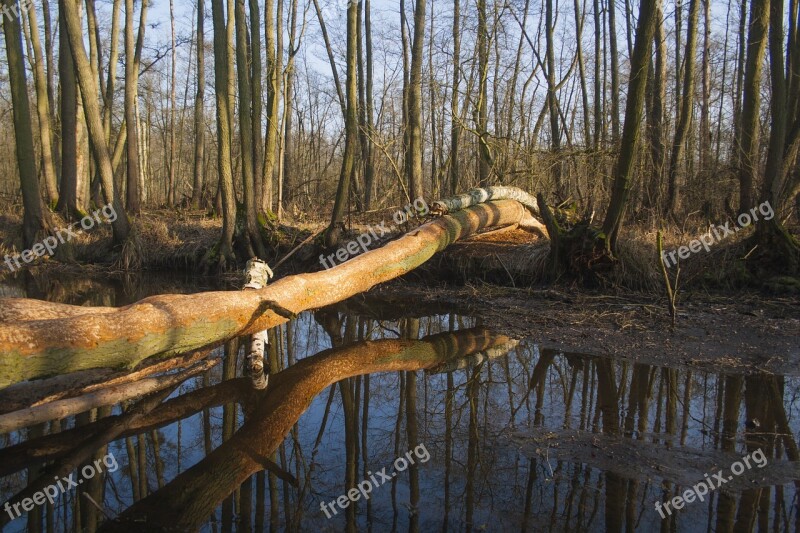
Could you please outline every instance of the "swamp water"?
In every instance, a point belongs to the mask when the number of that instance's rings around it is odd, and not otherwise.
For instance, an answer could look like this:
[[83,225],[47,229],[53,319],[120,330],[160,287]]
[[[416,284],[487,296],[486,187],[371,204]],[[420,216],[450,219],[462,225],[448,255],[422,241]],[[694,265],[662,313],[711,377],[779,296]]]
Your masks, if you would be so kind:
[[[253,394],[242,372],[244,349],[231,343],[214,351],[222,361],[212,369],[177,386],[161,404],[143,411],[141,398],[0,436],[0,496],[5,503],[37,477],[49,475],[78,456],[75,481],[85,465],[94,465],[94,475],[5,525],[5,531],[95,531],[104,521],[109,530],[134,530],[273,531],[789,531],[799,526],[796,480],[800,480],[797,434],[800,424],[800,381],[794,376],[704,373],[686,367],[666,368],[603,357],[541,349],[529,339],[510,339],[475,317],[390,308],[372,300],[304,314],[269,333],[273,374],[266,392]],[[214,282],[161,279],[121,283],[81,280],[1,287],[2,295],[32,297],[85,305],[122,305],[157,292],[189,292],[212,289]],[[686,498],[680,510],[656,511],[655,502],[668,502],[679,494]],[[686,491],[706,479],[719,489]]]

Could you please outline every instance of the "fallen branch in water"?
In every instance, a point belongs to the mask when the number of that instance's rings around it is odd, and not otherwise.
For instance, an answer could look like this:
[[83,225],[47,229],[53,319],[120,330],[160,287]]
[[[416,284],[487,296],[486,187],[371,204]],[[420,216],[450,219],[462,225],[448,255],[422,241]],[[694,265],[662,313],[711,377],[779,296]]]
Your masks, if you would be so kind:
[[200,374],[218,364],[222,360],[217,358],[203,361],[192,367],[174,374],[145,378],[132,383],[123,383],[98,390],[81,396],[54,401],[40,405],[0,415],[0,434],[48,421],[61,419],[96,408],[115,404],[132,398],[144,396],[169,387],[174,387],[193,376]]
[[500,200],[476,205],[429,222],[378,249],[370,251],[326,271],[287,277],[263,289],[248,291],[211,292],[189,295],[167,295],[155,296],[118,309],[76,307],[25,300],[3,299],[0,306],[11,305],[22,316],[33,318],[25,309],[33,305],[41,319],[18,321],[6,315],[7,322],[0,324],[0,353],[5,354],[0,364],[0,388],[21,381],[93,368],[131,368],[148,357],[176,355],[214,345],[232,337],[252,334],[284,323],[303,311],[333,304],[411,271],[454,242],[488,228],[515,225],[530,227],[534,218],[518,201]]

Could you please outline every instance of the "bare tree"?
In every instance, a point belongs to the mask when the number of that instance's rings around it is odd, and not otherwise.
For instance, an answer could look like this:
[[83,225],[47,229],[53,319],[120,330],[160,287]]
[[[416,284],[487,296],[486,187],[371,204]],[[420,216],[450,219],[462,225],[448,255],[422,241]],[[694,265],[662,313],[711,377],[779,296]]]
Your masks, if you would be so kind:
[[342,161],[338,185],[331,221],[325,234],[325,245],[330,248],[334,246],[339,241],[341,233],[340,225],[343,220],[350,188],[350,182],[355,165],[355,160],[359,142],[357,104],[358,106],[357,83],[357,34],[357,2],[349,2],[347,10],[347,51],[346,98],[345,131],[345,148]]
[[8,72],[11,89],[16,151],[24,207],[23,220],[23,236],[25,247],[30,248],[48,226],[39,194],[39,182],[36,170],[31,114],[27,91],[27,84],[23,56],[22,34],[19,17],[9,15],[3,17],[3,26],[8,64]]
[[191,200],[191,208],[200,209],[205,178],[204,173],[205,141],[204,104],[205,94],[205,42],[204,21],[205,15],[204,0],[197,0],[197,31],[196,35],[197,49],[197,83],[194,107],[194,131],[195,135],[194,148],[194,159],[193,186]]
[[231,75],[228,57],[230,46],[222,3],[215,0],[212,4],[213,32],[214,40],[214,60],[218,148],[217,149],[217,163],[222,201],[223,223],[222,233],[218,247],[218,265],[223,268],[227,262],[234,259],[233,248],[233,237],[235,228],[236,210],[231,162],[231,135],[232,127],[230,81]]
[[92,149],[102,185],[105,202],[113,207],[117,215],[116,219],[111,223],[115,242],[120,245],[124,244],[127,240],[130,232],[130,227],[127,214],[115,191],[113,179],[113,173],[110,156],[105,138],[97,96],[99,92],[83,44],[77,5],[68,0],[61,0],[59,4],[65,23],[66,35],[68,39],[76,75],[80,89],[82,102]]

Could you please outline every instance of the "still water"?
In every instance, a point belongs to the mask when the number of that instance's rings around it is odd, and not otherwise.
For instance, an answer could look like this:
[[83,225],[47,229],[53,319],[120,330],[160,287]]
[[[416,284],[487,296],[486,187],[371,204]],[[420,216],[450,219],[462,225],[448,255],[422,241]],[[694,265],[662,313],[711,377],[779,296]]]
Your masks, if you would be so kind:
[[[152,397],[136,398],[0,435],[0,498],[17,502],[27,485],[57,487],[58,495],[16,518],[13,508],[4,514],[5,531],[193,531],[736,531],[797,530],[800,468],[797,440],[800,381],[794,376],[704,373],[685,367],[659,367],[602,357],[542,349],[529,338],[511,339],[474,317],[360,299],[304,315],[269,332],[270,384],[265,392],[254,392],[243,372],[244,338],[213,351],[220,364]],[[90,279],[10,284],[1,293],[89,305],[121,305],[158,292],[189,292],[216,288],[216,281],[156,278],[95,281]],[[8,391],[0,390],[0,412],[14,404]]]

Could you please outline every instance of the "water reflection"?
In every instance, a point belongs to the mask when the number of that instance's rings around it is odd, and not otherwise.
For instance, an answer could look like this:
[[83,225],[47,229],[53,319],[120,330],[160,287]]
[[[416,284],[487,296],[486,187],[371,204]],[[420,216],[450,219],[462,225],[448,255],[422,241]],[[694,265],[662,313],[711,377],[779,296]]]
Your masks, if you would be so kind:
[[[485,328],[474,318],[449,313],[397,319],[397,308],[359,307],[359,314],[341,307],[303,316],[270,332],[270,385],[264,393],[253,393],[242,374],[243,338],[220,348],[221,365],[159,393],[16,431],[0,438],[0,490],[3,500],[36,487],[112,453],[120,469],[99,476],[7,525],[8,531],[184,530],[231,531],[302,530],[519,531],[786,530],[798,527],[796,481],[800,476],[796,438],[798,379],[771,375],[717,375],[547,350],[523,339],[519,343]],[[759,448],[768,459],[767,467],[749,469],[718,490],[661,520],[653,504],[667,500]],[[422,443],[432,459],[413,465],[328,519],[319,504],[335,500]]]

